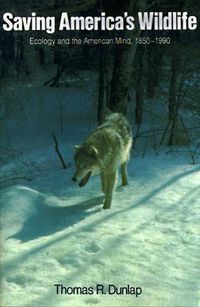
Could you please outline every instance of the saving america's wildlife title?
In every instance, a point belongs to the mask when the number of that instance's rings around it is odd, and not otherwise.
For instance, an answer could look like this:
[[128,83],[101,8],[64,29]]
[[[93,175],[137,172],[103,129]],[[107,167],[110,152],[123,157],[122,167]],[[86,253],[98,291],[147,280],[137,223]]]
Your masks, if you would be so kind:
[[[63,31],[81,30],[94,31],[112,31],[114,30],[119,31],[126,30],[130,31],[136,29],[135,17],[128,14],[128,12],[124,12],[123,16],[107,16],[105,12],[101,12],[100,16],[71,16],[66,12],[61,13],[59,24],[56,24],[56,20],[55,16],[40,16],[33,12],[32,11],[31,16],[16,16],[11,12],[7,12],[3,14],[3,30],[8,31],[45,31],[49,34],[55,33],[56,30]],[[163,12],[138,12],[137,17],[137,24],[140,30],[197,30],[197,17],[193,15],[190,15],[186,12],[168,12],[166,16]]]

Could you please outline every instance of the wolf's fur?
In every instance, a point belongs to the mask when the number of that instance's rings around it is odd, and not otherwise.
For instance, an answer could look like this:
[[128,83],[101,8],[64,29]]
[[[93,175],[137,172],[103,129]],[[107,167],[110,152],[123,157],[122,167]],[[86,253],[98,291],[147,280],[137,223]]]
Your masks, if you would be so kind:
[[110,208],[112,199],[112,195],[117,175],[117,169],[121,167],[122,183],[123,187],[128,184],[127,177],[127,171],[126,169],[129,158],[132,141],[131,129],[125,117],[118,113],[113,113],[107,117],[103,125],[99,126],[86,140],[82,145],[75,146],[75,155],[74,157],[76,165],[76,171],[72,179],[75,181],[81,181],[80,186],[85,185],[91,175],[100,174],[101,178],[102,188],[103,193],[105,193],[105,199],[103,208],[106,209]]

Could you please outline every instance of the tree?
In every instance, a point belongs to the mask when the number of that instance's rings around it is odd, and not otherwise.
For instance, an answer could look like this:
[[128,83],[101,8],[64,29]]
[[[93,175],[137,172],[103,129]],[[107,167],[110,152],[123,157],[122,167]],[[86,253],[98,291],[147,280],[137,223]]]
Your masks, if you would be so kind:
[[[130,82],[132,72],[133,62],[137,46],[135,42],[136,38],[139,34],[139,30],[136,26],[135,30],[130,33],[124,31],[122,35],[124,39],[131,38],[132,44],[127,44],[117,45],[115,51],[114,62],[114,66],[112,79],[111,86],[111,94],[109,106],[112,111],[116,112],[120,112],[126,115],[127,111],[127,103],[128,93]],[[134,16],[136,21],[135,23],[137,26],[137,12],[144,9],[145,1],[140,1],[130,0],[128,7],[124,8],[124,11],[128,11],[130,15]]]
[[145,83],[144,76],[144,63],[145,47],[143,46],[139,46],[137,50],[136,57],[136,83],[135,87],[136,97],[135,118],[135,123],[139,125],[139,127],[142,123],[143,118],[143,114],[144,94],[144,87]]

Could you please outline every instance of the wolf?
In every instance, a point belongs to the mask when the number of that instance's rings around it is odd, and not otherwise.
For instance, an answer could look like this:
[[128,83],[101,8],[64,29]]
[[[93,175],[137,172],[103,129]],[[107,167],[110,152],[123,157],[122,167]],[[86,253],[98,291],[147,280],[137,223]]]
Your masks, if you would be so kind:
[[127,174],[127,164],[129,160],[131,147],[132,147],[132,136],[131,129],[127,120],[121,113],[113,113],[108,115],[102,125],[95,129],[93,133],[80,145],[74,146],[75,150],[74,161],[75,159],[76,171],[72,178],[73,181],[78,182],[80,187],[82,187],[86,185],[91,175],[95,175],[100,174],[102,188],[102,192],[105,194],[105,198],[103,206],[103,209],[109,209],[111,206],[113,192],[117,177],[117,171],[119,167],[121,168],[122,186],[128,185]]

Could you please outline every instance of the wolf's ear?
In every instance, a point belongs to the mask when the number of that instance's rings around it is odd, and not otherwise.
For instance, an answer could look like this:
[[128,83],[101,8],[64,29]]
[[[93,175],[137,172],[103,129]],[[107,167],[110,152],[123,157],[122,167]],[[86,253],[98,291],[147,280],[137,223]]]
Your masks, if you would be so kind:
[[93,157],[98,158],[99,154],[97,148],[94,146],[90,146],[90,153]]
[[80,148],[80,145],[75,145],[74,148],[76,151]]

